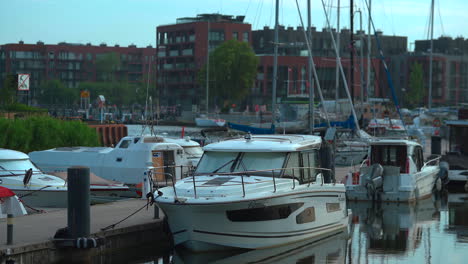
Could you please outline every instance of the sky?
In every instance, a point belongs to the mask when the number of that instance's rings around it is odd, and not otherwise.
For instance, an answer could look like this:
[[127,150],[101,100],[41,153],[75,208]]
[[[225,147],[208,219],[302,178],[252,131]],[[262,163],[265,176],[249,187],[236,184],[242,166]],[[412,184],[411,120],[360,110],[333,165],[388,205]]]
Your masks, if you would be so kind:
[[[260,29],[265,26],[274,27],[274,12],[275,0],[0,0],[0,44],[15,43],[22,40],[26,43],[35,43],[40,40],[47,44],[55,44],[59,42],[100,44],[105,43],[109,45],[118,44],[122,46],[134,44],[141,48],[151,44],[155,48],[157,25],[174,24],[179,17],[194,17],[198,14],[207,13],[217,13],[229,15],[246,15],[245,22],[252,24],[252,30]],[[413,41],[428,39],[428,30],[431,0],[372,0],[372,17],[376,29],[382,30],[386,35],[408,36],[408,49],[413,49]],[[468,38],[467,0],[435,0],[434,37],[444,36]],[[332,27],[336,28],[338,0],[311,0],[312,12],[312,24],[319,30],[327,26],[323,4],[324,2]],[[301,25],[295,0],[280,0],[279,24],[295,27]],[[350,0],[341,0],[340,17],[340,28],[349,28]],[[360,9],[362,12],[363,28],[367,30],[368,10],[365,3],[370,0],[354,0],[355,11]],[[307,11],[306,0],[297,0],[305,24]],[[359,14],[355,15],[354,29],[360,28]]]

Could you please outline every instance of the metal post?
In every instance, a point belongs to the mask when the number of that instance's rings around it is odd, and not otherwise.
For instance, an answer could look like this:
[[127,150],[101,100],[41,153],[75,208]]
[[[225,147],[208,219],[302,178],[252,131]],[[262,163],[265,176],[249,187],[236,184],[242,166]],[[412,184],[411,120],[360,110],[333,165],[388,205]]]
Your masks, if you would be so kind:
[[242,174],[241,177],[242,183],[243,197],[245,197],[245,191],[244,182],[244,178]]
[[7,245],[12,245],[13,243],[13,214],[7,214]]
[[[197,198],[196,189],[196,185],[195,176],[192,176],[193,181],[194,193],[194,198],[196,199]],[[174,186],[174,190],[175,192],[175,188]]]
[[272,172],[273,176],[274,190],[274,194],[276,191],[276,184],[274,170]]
[[72,167],[68,169],[68,227],[72,238],[87,237],[90,235],[90,169],[87,167]]

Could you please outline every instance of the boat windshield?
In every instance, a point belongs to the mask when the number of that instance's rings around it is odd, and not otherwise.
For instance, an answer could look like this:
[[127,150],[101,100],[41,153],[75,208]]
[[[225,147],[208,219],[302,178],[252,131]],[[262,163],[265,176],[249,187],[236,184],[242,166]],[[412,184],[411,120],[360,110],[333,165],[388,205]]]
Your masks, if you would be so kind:
[[275,176],[280,174],[279,168],[283,168],[287,153],[283,152],[220,152],[206,151],[199,163],[195,173],[198,175],[202,174],[219,173],[240,172],[249,171],[250,175],[254,174],[256,175],[273,176],[273,169],[278,169],[274,171]]
[[22,159],[20,160],[1,160],[0,163],[0,176],[14,176],[12,175],[24,176],[26,171],[31,168],[33,169],[33,172],[38,172],[40,171],[30,160],[26,159]]

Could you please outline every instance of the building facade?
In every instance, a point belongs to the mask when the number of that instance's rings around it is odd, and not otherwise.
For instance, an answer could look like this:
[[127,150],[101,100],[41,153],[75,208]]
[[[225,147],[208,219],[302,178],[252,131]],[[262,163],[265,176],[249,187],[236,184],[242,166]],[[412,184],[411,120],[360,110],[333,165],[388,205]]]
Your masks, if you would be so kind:
[[35,44],[26,44],[21,41],[17,44],[5,44],[0,46],[0,88],[3,84],[3,81],[7,75],[12,74],[26,73],[30,75],[30,97],[34,98],[42,82],[47,80],[58,79],[67,87],[77,89],[80,83],[86,81],[95,81],[99,79],[97,75],[96,62],[101,57],[111,53],[116,53],[120,58],[120,67],[115,72],[116,79],[121,80],[125,80],[132,83],[140,83],[145,84],[147,80],[147,76],[154,76],[154,72],[151,72],[150,66],[155,64],[155,57],[156,49],[150,46],[143,48],[139,48],[134,45],[126,47],[120,47],[119,45],[111,46],[104,44],[97,45],[85,44],[60,43],[56,45],[44,44],[42,41]]
[[[204,14],[194,17],[178,18],[175,24],[158,26],[156,30],[157,56],[157,84],[159,91],[160,104],[165,105],[180,105],[186,110],[198,109],[204,105],[205,107],[207,90],[205,86],[198,83],[197,77],[201,69],[207,64],[208,54],[223,42],[234,39],[251,43],[251,25],[243,22],[244,16],[232,16],[216,14]],[[216,65],[209,65],[209,67],[216,67]]]

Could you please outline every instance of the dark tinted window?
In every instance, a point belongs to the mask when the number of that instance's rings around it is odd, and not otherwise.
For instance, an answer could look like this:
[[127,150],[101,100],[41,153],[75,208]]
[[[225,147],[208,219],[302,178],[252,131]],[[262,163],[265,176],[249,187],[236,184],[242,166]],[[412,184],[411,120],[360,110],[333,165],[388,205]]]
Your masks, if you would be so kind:
[[296,223],[299,224],[311,222],[315,221],[315,211],[314,207],[311,207],[307,208],[302,212],[296,216]]
[[379,164],[383,166],[395,166],[400,167],[400,172],[405,174],[406,169],[407,149],[406,145],[373,145],[371,148],[371,164]]
[[292,204],[287,204],[262,207],[228,211],[226,213],[229,220],[235,222],[263,221],[283,219],[287,218],[290,214],[299,209],[304,203],[290,203]]

